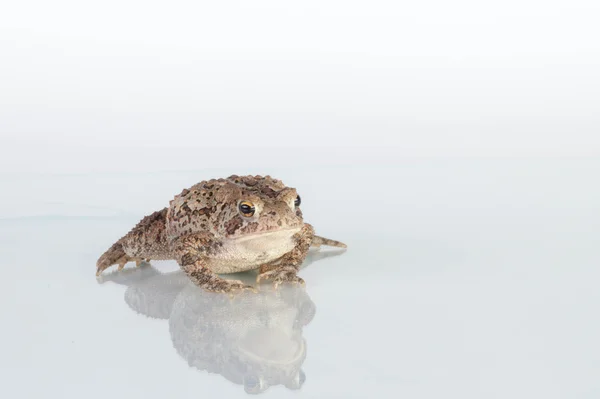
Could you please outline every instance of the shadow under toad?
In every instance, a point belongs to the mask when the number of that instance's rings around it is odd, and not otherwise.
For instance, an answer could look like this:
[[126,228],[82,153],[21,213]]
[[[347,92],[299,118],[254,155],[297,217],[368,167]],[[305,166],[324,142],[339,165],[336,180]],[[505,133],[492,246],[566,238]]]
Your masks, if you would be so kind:
[[[174,348],[192,367],[211,373],[217,373],[234,383],[243,385],[246,392],[254,394],[263,392],[272,386],[281,385],[294,390],[300,389],[306,379],[301,367],[306,357],[306,343],[303,337],[303,327],[309,324],[315,315],[316,307],[302,286],[282,285],[276,291],[269,283],[261,284],[258,294],[249,291],[238,293],[233,296],[208,292],[193,285],[183,272],[162,273],[146,263],[141,267],[104,275],[101,282],[110,281],[127,286],[125,301],[131,309],[146,316],[168,320],[170,333]],[[303,268],[314,262],[328,257],[340,255],[344,250],[310,251]],[[253,285],[256,277],[255,271],[222,277],[237,279]]]

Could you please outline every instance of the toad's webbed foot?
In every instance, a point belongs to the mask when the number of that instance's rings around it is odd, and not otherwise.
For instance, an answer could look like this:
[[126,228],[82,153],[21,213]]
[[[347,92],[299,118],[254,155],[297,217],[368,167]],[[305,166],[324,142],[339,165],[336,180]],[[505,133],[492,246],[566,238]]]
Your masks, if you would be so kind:
[[305,285],[304,280],[297,275],[297,269],[291,265],[287,267],[283,267],[267,271],[259,274],[257,277],[256,281],[259,282],[262,280],[272,280],[276,289],[278,285],[284,283],[289,283]]
[[219,278],[219,279],[212,282],[202,285],[201,287],[207,290],[214,292],[229,293],[233,293],[237,291],[250,290],[255,291],[254,287],[245,284],[239,280],[228,280]]
[[183,269],[193,283],[201,288],[205,289],[212,292],[231,293],[238,291],[247,290],[256,291],[254,287],[245,284],[239,280],[230,280],[224,279],[214,273],[204,266],[202,260],[198,260],[188,265],[182,265]]

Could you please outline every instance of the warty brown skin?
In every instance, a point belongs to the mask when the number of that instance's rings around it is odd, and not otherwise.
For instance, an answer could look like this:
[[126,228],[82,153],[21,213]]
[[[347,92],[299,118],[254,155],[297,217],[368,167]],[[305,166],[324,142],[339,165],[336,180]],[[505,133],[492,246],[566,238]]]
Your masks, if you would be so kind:
[[169,206],[144,218],[127,234],[110,247],[97,261],[97,275],[116,263],[121,270],[127,262],[134,261],[138,265],[143,261],[175,259],[194,284],[210,291],[221,292],[250,288],[239,281],[222,279],[217,275],[255,269],[260,270],[256,280],[272,280],[275,285],[288,282],[295,283],[304,283],[297,273],[311,246],[318,247],[326,245],[346,248],[346,244],[314,235],[314,227],[304,222],[296,189],[285,186],[282,181],[266,176],[241,176],[234,175],[227,178],[204,181],[184,190],[171,201]]

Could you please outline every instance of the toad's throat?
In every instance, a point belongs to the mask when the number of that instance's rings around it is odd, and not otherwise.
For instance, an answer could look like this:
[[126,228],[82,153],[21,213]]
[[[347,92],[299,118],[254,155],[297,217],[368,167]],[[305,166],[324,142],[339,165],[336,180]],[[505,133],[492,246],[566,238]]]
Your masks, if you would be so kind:
[[271,262],[280,258],[287,253],[294,249],[295,243],[293,236],[300,231],[301,228],[292,228],[251,234],[231,239],[225,240],[218,253],[211,257],[208,263],[211,270],[217,273],[234,273],[254,269],[263,264]]

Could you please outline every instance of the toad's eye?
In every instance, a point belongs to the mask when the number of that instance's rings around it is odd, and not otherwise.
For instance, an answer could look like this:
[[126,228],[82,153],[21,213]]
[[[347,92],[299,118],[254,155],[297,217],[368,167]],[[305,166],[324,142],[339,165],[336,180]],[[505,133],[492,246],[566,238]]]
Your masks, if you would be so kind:
[[241,201],[239,205],[239,210],[242,215],[246,217],[250,217],[254,215],[255,211],[255,207],[254,204],[248,201]]
[[298,195],[295,200],[294,204],[296,207],[300,206],[301,202],[301,197]]

